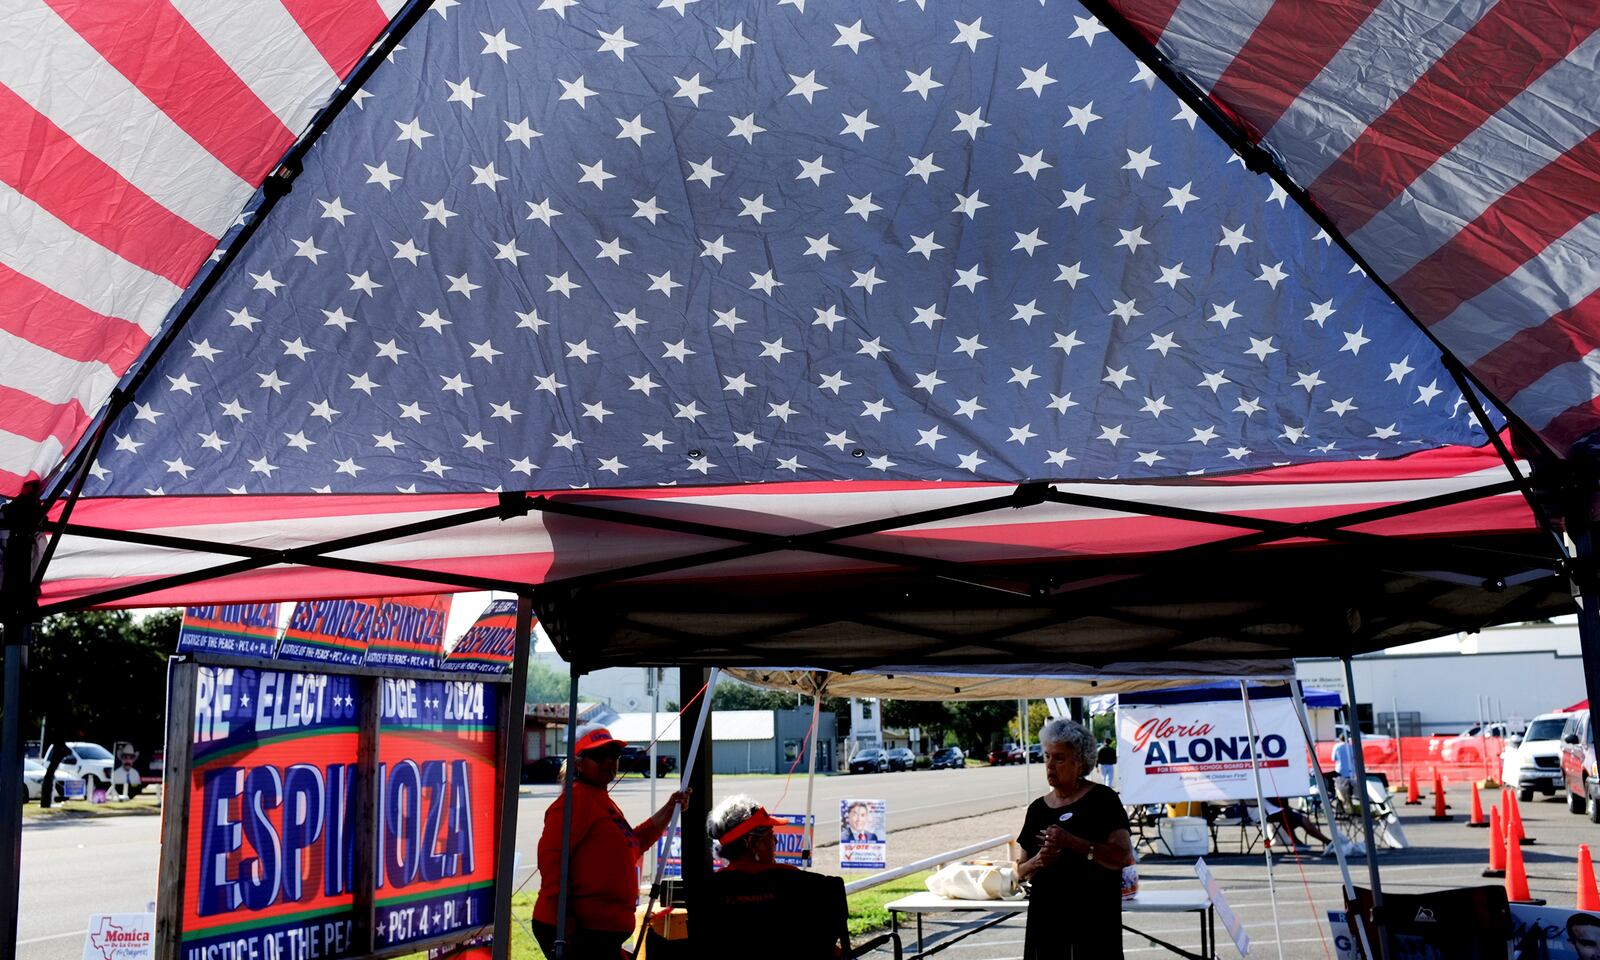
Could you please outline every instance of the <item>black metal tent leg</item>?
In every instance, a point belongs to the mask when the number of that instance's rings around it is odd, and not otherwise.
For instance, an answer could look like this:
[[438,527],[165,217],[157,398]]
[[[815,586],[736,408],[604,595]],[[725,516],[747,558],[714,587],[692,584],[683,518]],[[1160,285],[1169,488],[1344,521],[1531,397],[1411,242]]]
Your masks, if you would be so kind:
[[1590,506],[1586,498],[1570,514],[1568,528],[1575,550],[1572,578],[1574,593],[1578,601],[1578,624],[1585,679],[1586,694],[1592,711],[1600,710],[1600,572],[1596,566],[1593,520],[1590,515]]
[[[0,959],[14,960],[17,952],[21,858],[22,781],[22,713],[20,695],[27,650],[25,645],[30,631],[30,624],[8,624],[4,655],[3,708],[3,730],[0,734],[0,814],[0,856],[4,856],[5,866],[0,868]],[[13,628],[17,633],[13,642]]]
[[510,687],[502,694],[506,701],[500,705],[503,736],[501,763],[501,785],[492,949],[492,960],[509,959],[513,922],[511,906],[522,764],[525,759],[526,708],[525,704],[528,663],[531,655],[533,611],[531,597],[524,595],[518,597]]
[[1383,925],[1377,918],[1381,913],[1383,897],[1374,836],[1372,804],[1367,794],[1366,768],[1359,724],[1352,664],[1349,655],[1342,658],[1346,681],[1346,691],[1349,698],[1346,720],[1350,735],[1357,782],[1352,792],[1362,814],[1363,835],[1374,907],[1374,923],[1378,936],[1380,957],[1385,958],[1391,955],[1388,949],[1388,940]]
[[[575,661],[570,669],[569,704],[563,786],[562,847],[554,960],[565,960],[570,880],[573,806],[572,799],[577,757],[572,750],[576,740],[578,705],[579,671]],[[522,608],[519,604],[519,622]]]

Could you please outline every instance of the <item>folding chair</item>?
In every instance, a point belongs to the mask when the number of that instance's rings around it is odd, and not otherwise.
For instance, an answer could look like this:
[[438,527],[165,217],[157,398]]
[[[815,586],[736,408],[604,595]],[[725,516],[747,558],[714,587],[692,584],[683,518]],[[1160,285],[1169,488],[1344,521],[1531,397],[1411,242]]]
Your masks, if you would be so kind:
[[764,960],[849,960],[853,956],[848,931],[848,907],[842,878],[792,870],[770,870],[757,873],[722,871],[712,874],[703,908],[704,924],[697,917],[692,924],[690,938],[698,957],[737,957],[759,955]]

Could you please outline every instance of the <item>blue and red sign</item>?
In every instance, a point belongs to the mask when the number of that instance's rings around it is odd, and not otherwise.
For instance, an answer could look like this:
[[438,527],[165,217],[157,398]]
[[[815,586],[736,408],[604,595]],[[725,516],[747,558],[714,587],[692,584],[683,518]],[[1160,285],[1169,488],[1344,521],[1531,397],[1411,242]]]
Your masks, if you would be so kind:
[[475,673],[504,674],[510,669],[514,653],[517,600],[493,600],[464,635],[460,638],[443,663],[443,670]]
[[201,652],[240,656],[271,658],[275,647],[280,605],[276,603],[235,604],[192,606],[186,608],[177,646],[178,652]]
[[384,598],[375,617],[369,634],[365,663],[370,666],[387,666],[420,669],[438,669],[443,653],[443,638],[452,600],[448,593],[413,597],[394,597]]
[[277,659],[285,660],[352,665],[363,665],[374,621],[383,602],[382,598],[301,601],[296,605],[277,653]]
[[[356,844],[357,719],[361,714],[361,678],[318,673],[200,666],[197,673],[181,947],[184,960],[334,960],[363,952],[352,940]],[[495,754],[496,689],[476,682],[383,679],[376,779],[379,797],[376,930],[379,947],[429,940],[456,931],[473,932],[492,918],[498,775]]]

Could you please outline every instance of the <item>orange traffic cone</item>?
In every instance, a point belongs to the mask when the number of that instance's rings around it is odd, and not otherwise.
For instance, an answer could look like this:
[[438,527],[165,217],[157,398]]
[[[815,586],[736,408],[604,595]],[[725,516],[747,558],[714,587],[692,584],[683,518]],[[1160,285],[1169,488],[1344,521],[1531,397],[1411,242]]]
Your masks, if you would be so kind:
[[1505,889],[1508,900],[1515,902],[1527,902],[1532,900],[1529,889],[1520,845],[1513,837],[1508,835],[1506,845],[1506,862]]
[[1527,836],[1520,812],[1520,805],[1514,793],[1508,791],[1509,815],[1506,832],[1508,841],[1514,838],[1519,845],[1527,845],[1535,842]]
[[1481,873],[1485,877],[1504,877],[1506,873],[1506,851],[1500,813],[1500,807],[1491,808],[1490,825],[1489,867]]
[[1434,811],[1429,820],[1436,822],[1446,822],[1454,819],[1447,811],[1447,806],[1442,782],[1436,772],[1435,778],[1434,797]]
[[1472,782],[1472,810],[1470,819],[1466,825],[1470,827],[1485,828],[1489,825],[1483,814],[1477,782]]
[[1578,853],[1577,878],[1578,885],[1577,894],[1577,910],[1589,912],[1600,912],[1600,890],[1597,890],[1590,851],[1587,844],[1580,844]]
[[1406,805],[1421,805],[1421,799],[1417,769],[1414,765],[1409,772],[1407,795],[1405,802]]

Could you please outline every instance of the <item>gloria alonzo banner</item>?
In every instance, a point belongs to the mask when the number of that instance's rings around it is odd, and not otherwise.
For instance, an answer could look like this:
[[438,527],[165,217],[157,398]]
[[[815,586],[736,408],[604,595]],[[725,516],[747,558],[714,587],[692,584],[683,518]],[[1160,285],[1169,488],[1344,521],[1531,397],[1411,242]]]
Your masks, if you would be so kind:
[[1264,797],[1302,796],[1311,792],[1306,742],[1293,703],[1283,687],[1251,688],[1250,699],[1253,733],[1236,684],[1223,684],[1190,690],[1158,691],[1118,697],[1116,787],[1124,803],[1167,803],[1189,801],[1253,800],[1257,797],[1256,770]]
[[499,688],[481,681],[379,677],[310,670],[192,665],[193,714],[177,956],[189,960],[335,960],[368,952],[356,939],[355,910],[360,723],[369,713],[365,697],[378,696],[377,751],[373,761],[376,803],[373,935],[376,949],[481,933],[493,915],[498,784],[496,755]]

